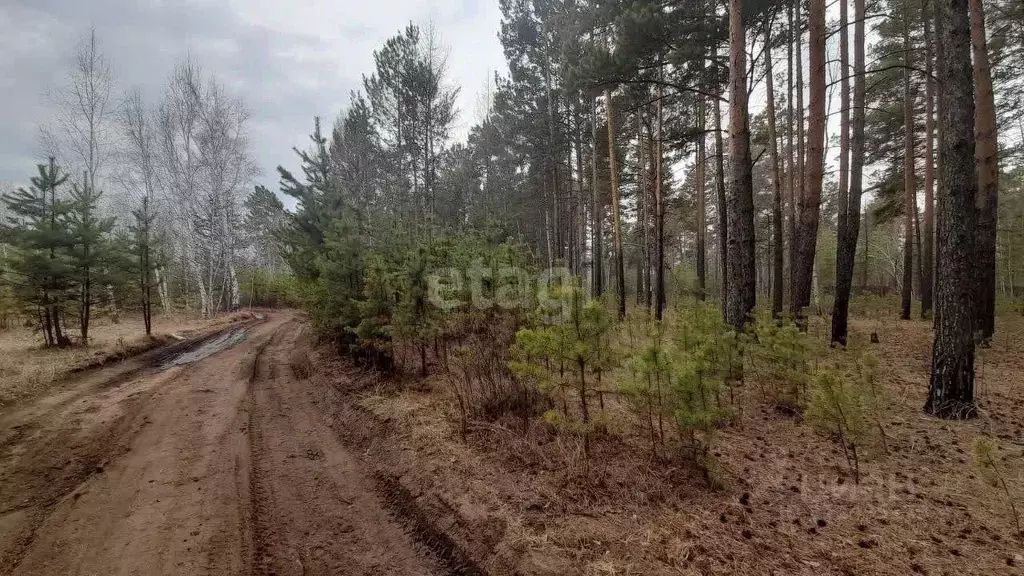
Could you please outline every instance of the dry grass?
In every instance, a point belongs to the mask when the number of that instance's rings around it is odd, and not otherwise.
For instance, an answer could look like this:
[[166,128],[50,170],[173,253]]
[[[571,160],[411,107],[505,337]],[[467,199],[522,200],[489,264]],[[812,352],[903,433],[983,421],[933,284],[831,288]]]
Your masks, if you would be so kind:
[[[370,457],[389,466],[414,493],[439,500],[457,518],[449,528],[491,574],[808,574],[1022,574],[1024,542],[1016,533],[1003,489],[986,482],[972,455],[975,439],[983,435],[996,441],[998,463],[1018,503],[1024,496],[1024,324],[1022,317],[1002,318],[993,346],[981,352],[978,363],[981,418],[966,422],[941,421],[922,414],[932,347],[929,322],[853,321],[853,339],[879,357],[879,373],[887,408],[882,417],[889,453],[876,450],[862,462],[862,483],[855,487],[838,445],[795,417],[780,414],[765,404],[753,383],[745,385],[743,422],[723,430],[716,451],[724,466],[722,490],[709,490],[696,468],[676,452],[653,458],[647,440],[618,413],[610,434],[592,443],[592,457],[584,461],[579,444],[538,424],[526,435],[495,424],[471,423],[468,441],[460,442],[457,409],[440,376],[398,393],[384,387],[361,396],[359,406],[393,431],[390,447],[376,446]],[[871,331],[879,331],[880,345],[866,344]],[[811,330],[824,339],[823,325]]]
[[86,368],[126,358],[148,350],[167,342],[189,337],[249,317],[246,313],[225,314],[212,319],[203,319],[199,314],[175,313],[168,315],[160,315],[153,318],[153,337],[144,335],[144,324],[141,316],[125,316],[116,324],[105,318],[95,320],[90,327],[90,344],[66,349],[44,348],[42,335],[29,328],[18,327],[0,332],[0,408],[44,393],[71,373]]

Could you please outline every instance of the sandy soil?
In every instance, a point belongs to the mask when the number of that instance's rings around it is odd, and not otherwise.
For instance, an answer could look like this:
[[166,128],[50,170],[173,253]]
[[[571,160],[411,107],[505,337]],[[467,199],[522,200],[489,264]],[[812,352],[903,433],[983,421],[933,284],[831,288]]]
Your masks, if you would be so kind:
[[[0,414],[0,574],[25,575],[88,574],[281,574],[422,575],[439,573],[435,558],[394,520],[375,490],[379,483],[339,440],[320,406],[323,393],[311,385],[303,322],[291,313],[275,313],[265,322],[248,326],[243,335],[219,336],[89,373],[61,391]],[[210,342],[223,342],[209,349],[211,356],[199,360],[194,352]],[[183,365],[173,359],[191,353],[196,362]]]

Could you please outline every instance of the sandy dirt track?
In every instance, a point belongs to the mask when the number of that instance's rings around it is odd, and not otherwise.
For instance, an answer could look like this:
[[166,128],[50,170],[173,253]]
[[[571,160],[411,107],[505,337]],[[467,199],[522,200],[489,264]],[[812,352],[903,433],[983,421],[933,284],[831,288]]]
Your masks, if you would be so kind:
[[334,433],[307,378],[302,320],[284,311],[248,327],[244,339],[227,338],[234,346],[194,363],[181,366],[142,358],[86,375],[62,392],[0,414],[0,574],[32,575],[271,574],[427,575],[440,573],[436,563],[384,509],[365,470]]

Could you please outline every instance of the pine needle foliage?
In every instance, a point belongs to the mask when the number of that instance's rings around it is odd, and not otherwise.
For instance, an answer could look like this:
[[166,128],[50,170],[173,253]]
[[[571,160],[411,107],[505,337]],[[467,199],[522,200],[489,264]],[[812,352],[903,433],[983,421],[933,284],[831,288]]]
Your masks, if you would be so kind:
[[[608,368],[611,361],[611,335],[614,324],[605,307],[597,301],[591,301],[575,278],[570,284],[549,288],[549,294],[567,313],[563,317],[555,306],[540,306],[535,314],[533,326],[519,331],[512,349],[510,366],[515,373],[531,382],[562,407],[545,413],[545,420],[557,428],[582,437],[585,454],[589,454],[589,442],[597,422],[591,413],[591,402],[596,393],[594,386],[597,371]],[[569,398],[573,397],[575,408],[571,406]]]
[[836,440],[842,448],[849,470],[853,474],[855,482],[859,483],[861,478],[860,463],[863,456],[864,448],[874,440],[873,433],[876,428],[873,425],[870,413],[872,401],[868,390],[846,378],[841,372],[833,369],[821,369],[814,375],[811,397],[806,416],[816,427]]

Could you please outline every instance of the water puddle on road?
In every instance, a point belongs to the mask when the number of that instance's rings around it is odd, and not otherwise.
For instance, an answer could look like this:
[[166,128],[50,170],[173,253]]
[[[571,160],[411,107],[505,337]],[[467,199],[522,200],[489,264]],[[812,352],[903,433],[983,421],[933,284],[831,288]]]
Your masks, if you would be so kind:
[[161,370],[195,363],[234,346],[245,340],[249,329],[245,327],[238,327],[222,333],[199,343],[197,347],[186,350],[163,362],[159,367]]

